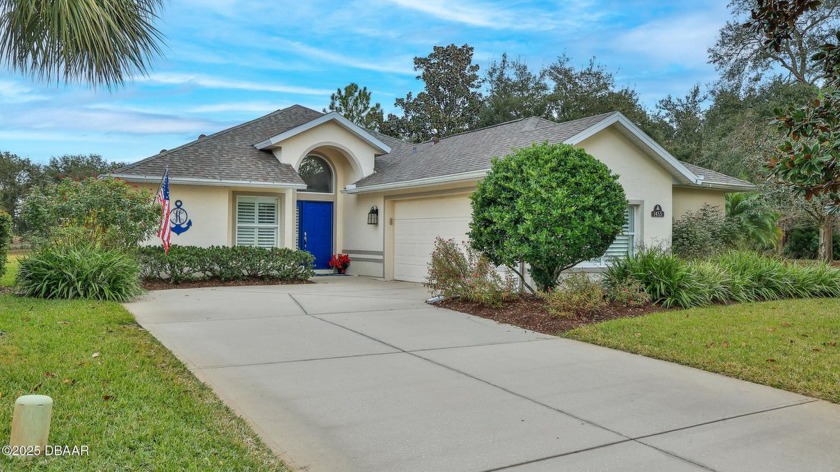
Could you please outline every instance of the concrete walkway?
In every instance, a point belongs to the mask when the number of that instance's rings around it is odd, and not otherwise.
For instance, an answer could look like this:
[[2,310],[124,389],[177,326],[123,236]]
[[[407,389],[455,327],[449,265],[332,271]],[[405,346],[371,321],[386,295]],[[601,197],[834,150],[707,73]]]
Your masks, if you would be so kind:
[[250,423],[269,445],[294,467],[315,471],[575,471],[840,471],[840,406],[814,399],[665,362],[541,334],[424,304],[425,290],[415,284],[389,283],[350,277],[324,277],[312,285],[176,290],[154,292],[127,306],[142,325],[189,366],[192,371]]

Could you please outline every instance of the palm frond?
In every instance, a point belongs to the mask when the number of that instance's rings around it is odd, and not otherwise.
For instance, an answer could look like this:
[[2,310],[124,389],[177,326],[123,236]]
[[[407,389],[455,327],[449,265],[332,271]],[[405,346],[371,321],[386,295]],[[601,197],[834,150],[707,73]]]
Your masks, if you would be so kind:
[[154,25],[158,10],[162,8],[162,0],[0,0],[0,60],[13,70],[47,83],[70,83],[81,82],[96,87],[112,88],[122,84],[134,74],[147,74],[149,58],[162,55],[163,37]]

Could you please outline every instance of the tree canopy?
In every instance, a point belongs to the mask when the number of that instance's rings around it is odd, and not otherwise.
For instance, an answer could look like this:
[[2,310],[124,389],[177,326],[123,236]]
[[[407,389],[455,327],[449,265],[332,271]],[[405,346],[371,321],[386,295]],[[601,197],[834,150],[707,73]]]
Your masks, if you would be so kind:
[[370,130],[379,130],[384,118],[383,112],[380,103],[371,104],[372,101],[371,94],[366,87],[360,87],[355,83],[351,83],[342,89],[340,87],[335,93],[331,94],[329,107],[323,110],[324,112],[333,111],[337,112],[349,120],[360,126]]
[[472,63],[474,49],[468,45],[458,46],[451,44],[447,46],[435,46],[432,53],[426,57],[415,57],[414,62],[414,70],[421,72],[416,78],[424,82],[424,89],[415,96],[410,92],[404,98],[396,99],[395,106],[403,111],[403,116],[399,119],[402,135],[410,140],[418,142],[428,140],[434,137],[440,138],[468,130],[476,125],[483,98],[479,90],[480,80],[478,73],[479,66]]
[[507,266],[514,270],[519,262],[528,263],[532,277],[541,290],[548,290],[556,286],[560,273],[584,261],[600,257],[614,241],[624,225],[627,200],[617,175],[612,173],[607,166],[579,148],[564,144],[550,145],[546,143],[516,150],[505,158],[493,158],[491,170],[471,196],[473,212],[469,235],[472,247],[486,254],[494,264]]
[[[820,68],[808,59],[831,38],[840,26],[840,0],[773,2],[756,2],[752,0],[732,0],[729,6],[733,17],[721,30],[717,42],[709,51],[710,61],[721,74],[721,81],[728,84],[748,87],[765,79],[777,75],[779,70],[783,71],[785,80],[815,85],[821,74]],[[785,16],[773,16],[772,11],[779,11],[783,3],[793,10],[783,9]],[[772,27],[773,19],[784,24],[783,28]],[[773,39],[769,41],[764,26],[774,29],[769,34]],[[769,15],[770,23],[765,22]]]

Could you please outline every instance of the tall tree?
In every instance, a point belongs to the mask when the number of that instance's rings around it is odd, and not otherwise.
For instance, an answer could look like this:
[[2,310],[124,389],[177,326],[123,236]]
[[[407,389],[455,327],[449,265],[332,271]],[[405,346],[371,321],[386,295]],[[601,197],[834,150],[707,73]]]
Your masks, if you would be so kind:
[[414,70],[421,72],[416,78],[424,82],[424,90],[415,96],[411,93],[395,101],[395,106],[403,110],[403,115],[400,119],[403,137],[418,142],[437,137],[443,137],[468,130],[476,124],[481,107],[483,98],[480,92],[479,66],[472,63],[474,49],[466,44],[460,47],[453,44],[446,46],[435,46],[432,53],[427,57],[414,59]]
[[657,139],[661,137],[661,132],[640,103],[638,95],[631,87],[616,87],[614,74],[591,58],[587,66],[581,69],[575,67],[568,56],[563,55],[545,70],[546,77],[553,86],[548,98],[547,114],[551,119],[561,122],[614,111],[620,111],[643,130]]
[[153,25],[163,4],[162,0],[89,0],[65,1],[43,0],[0,0],[0,61],[5,62],[12,70],[33,76],[37,80],[45,82],[82,82],[94,86],[111,87],[122,84],[135,73],[146,74],[149,58],[161,54],[162,35]]
[[[773,1],[757,0],[732,0],[729,5],[733,18],[721,30],[716,45],[709,49],[710,62],[722,73],[722,81],[732,85],[749,85],[762,80],[769,74],[776,75],[780,69],[785,72],[788,80],[815,85],[820,76],[819,67],[810,61],[809,57],[818,51],[820,45],[828,41],[840,25],[840,0],[826,0],[819,2],[807,0]],[[782,8],[785,12],[789,6],[793,9],[788,16],[770,16],[783,24],[783,28],[777,30],[787,37],[783,41],[774,38],[773,45],[769,44],[764,21],[767,13]],[[769,9],[761,16],[762,9]],[[774,26],[771,36],[777,31]]]
[[666,145],[675,157],[690,162],[696,162],[701,159],[703,151],[703,134],[705,122],[703,104],[707,96],[701,92],[699,85],[694,85],[686,96],[674,98],[670,95],[657,103],[657,107],[659,118],[665,121],[670,127],[669,132],[664,136]]
[[490,64],[485,75],[484,82],[487,86],[487,94],[479,116],[478,127],[488,126],[513,120],[533,116],[545,116],[548,104],[547,100],[549,88],[545,80],[545,72],[534,73],[530,71],[527,65],[519,59],[510,60],[505,52],[500,59]]
[[[817,201],[816,206],[827,215],[820,227],[819,258],[830,262],[832,258],[832,242],[835,216],[840,212],[840,34],[835,25],[833,35],[820,38],[817,51],[810,57],[812,67],[825,83],[816,99],[797,108],[779,110],[775,122],[786,139],[769,163],[772,175],[810,203]],[[836,0],[798,0],[767,2],[760,0],[751,9],[752,21],[742,25],[744,31],[758,31],[762,38],[761,46],[770,53],[783,51],[797,41],[799,33],[796,26],[800,21],[826,8],[837,7]],[[833,15],[832,20],[839,21],[837,15]]]
[[359,84],[351,83],[342,89],[338,88],[335,93],[331,94],[329,108],[322,110],[326,113],[328,111],[334,111],[339,113],[349,120],[366,129],[378,131],[384,120],[384,115],[380,104],[376,103],[371,107],[371,94],[366,87],[359,88]]
[[99,155],[93,154],[87,155],[64,155],[57,157],[51,157],[49,162],[43,169],[45,178],[50,181],[57,182],[65,178],[76,180],[80,180],[105,174],[127,165],[126,163],[116,162],[108,162]]

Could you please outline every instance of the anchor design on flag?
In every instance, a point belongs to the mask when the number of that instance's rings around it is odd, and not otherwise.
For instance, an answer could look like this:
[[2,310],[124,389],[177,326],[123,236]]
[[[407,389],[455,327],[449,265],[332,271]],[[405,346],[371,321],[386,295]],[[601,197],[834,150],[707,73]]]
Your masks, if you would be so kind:
[[189,230],[192,225],[192,221],[189,218],[188,212],[182,207],[182,200],[175,200],[175,208],[171,210],[171,214],[170,221],[172,225],[171,228],[172,233],[179,235]]

